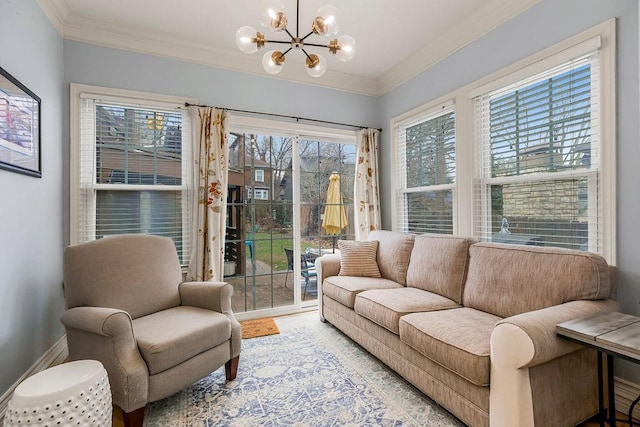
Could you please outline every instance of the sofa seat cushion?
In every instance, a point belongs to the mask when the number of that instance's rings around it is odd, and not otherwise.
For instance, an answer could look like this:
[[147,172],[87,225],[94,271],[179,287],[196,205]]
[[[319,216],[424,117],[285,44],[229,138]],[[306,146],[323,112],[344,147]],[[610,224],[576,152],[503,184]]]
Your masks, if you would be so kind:
[[322,285],[322,291],[324,295],[339,302],[343,305],[353,309],[355,300],[357,294],[363,291],[374,289],[385,289],[404,288],[403,286],[391,280],[380,278],[345,276],[332,276],[325,279]]
[[495,325],[501,318],[490,314],[469,308],[465,307],[434,312],[426,312],[407,314],[400,319],[399,335],[401,340],[428,358],[479,386],[488,386],[490,375],[490,337]]
[[401,317],[406,314],[410,313],[441,310],[461,307],[460,305],[449,299],[434,293],[414,288],[404,288],[373,290],[363,291],[356,296],[354,307],[355,312],[396,334],[399,334],[399,322]]
[[217,312],[195,307],[179,306],[133,320],[133,329],[139,350],[147,365],[151,375],[157,374],[177,365],[205,351],[215,347],[230,339],[231,335],[231,323],[227,316]]

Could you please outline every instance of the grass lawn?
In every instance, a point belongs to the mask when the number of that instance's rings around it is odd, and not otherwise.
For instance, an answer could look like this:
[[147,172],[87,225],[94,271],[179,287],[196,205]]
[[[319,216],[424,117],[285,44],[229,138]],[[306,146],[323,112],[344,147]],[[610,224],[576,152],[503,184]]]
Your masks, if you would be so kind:
[[[287,260],[284,248],[293,249],[293,238],[289,235],[285,234],[281,235],[277,234],[262,233],[258,232],[253,234],[253,242],[256,259],[271,265],[273,271],[287,271]],[[300,245],[301,252],[308,247],[314,246],[311,242],[303,239]]]

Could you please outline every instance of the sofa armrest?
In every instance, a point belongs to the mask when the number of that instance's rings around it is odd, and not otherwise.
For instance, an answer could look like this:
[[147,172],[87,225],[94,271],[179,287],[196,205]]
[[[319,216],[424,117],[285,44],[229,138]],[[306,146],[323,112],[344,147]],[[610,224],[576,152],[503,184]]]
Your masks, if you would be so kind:
[[224,282],[182,282],[179,287],[180,298],[183,306],[192,306],[206,309],[222,313],[228,317],[231,323],[232,334],[231,335],[231,349],[232,357],[236,357],[240,354],[241,346],[241,327],[233,313],[231,299],[233,292],[233,286]]
[[315,260],[315,264],[319,286],[324,278],[338,275],[340,271],[340,255],[336,254],[327,254],[320,257]]
[[113,402],[126,412],[130,412],[144,406],[147,402],[148,397],[149,375],[147,367],[138,349],[133,330],[131,317],[127,312],[116,309],[100,307],[76,307],[68,310],[63,313],[61,320],[66,330],[70,360],[91,359],[98,360],[103,364],[109,375],[109,381],[112,386]]
[[325,254],[315,260],[315,265],[317,277],[318,301],[318,310],[321,321],[325,322],[323,307],[323,283],[325,278],[338,275],[340,271],[340,255],[336,254]]
[[506,318],[498,322],[491,335],[491,359],[493,364],[508,366],[514,368],[524,368],[539,365],[582,348],[581,346],[559,338],[556,334],[556,325],[566,321],[600,312],[613,311],[619,310],[619,305],[614,300],[578,300]]

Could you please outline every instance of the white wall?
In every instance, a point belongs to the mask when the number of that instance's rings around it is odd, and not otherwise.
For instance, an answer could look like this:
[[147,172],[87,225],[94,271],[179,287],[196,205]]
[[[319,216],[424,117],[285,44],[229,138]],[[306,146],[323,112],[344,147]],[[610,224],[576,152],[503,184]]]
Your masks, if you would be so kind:
[[[617,195],[617,261],[619,272],[619,288],[618,295],[623,311],[640,315],[640,181],[638,167],[640,163],[639,92],[639,17],[637,0],[542,0],[534,6],[381,98],[379,104],[380,121],[386,128],[381,153],[381,187],[383,202],[383,225],[391,228],[391,192],[390,181],[392,172],[389,121],[393,117],[437,98],[541,50],[551,46],[613,17],[617,18]],[[635,365],[620,363],[615,373],[640,384],[640,369]]]
[[0,396],[64,333],[59,319],[64,307],[62,292],[63,207],[62,202],[62,138],[63,82],[62,40],[34,0],[0,1],[0,66],[40,97],[42,102],[42,179],[34,178],[0,169],[0,367]]

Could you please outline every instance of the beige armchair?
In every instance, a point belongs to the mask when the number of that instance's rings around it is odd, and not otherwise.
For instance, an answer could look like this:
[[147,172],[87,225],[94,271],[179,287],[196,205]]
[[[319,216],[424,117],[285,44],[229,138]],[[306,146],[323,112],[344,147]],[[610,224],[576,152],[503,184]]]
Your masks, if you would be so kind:
[[241,329],[231,310],[232,285],[218,282],[182,282],[182,274],[176,250],[171,238],[145,235],[120,235],[68,247],[64,253],[64,278],[66,310],[61,319],[66,331],[70,360],[93,359],[101,361],[108,373],[114,403],[123,410],[125,426],[142,425],[145,405],[169,396],[225,365],[227,380],[235,379],[237,371],[241,344]]

